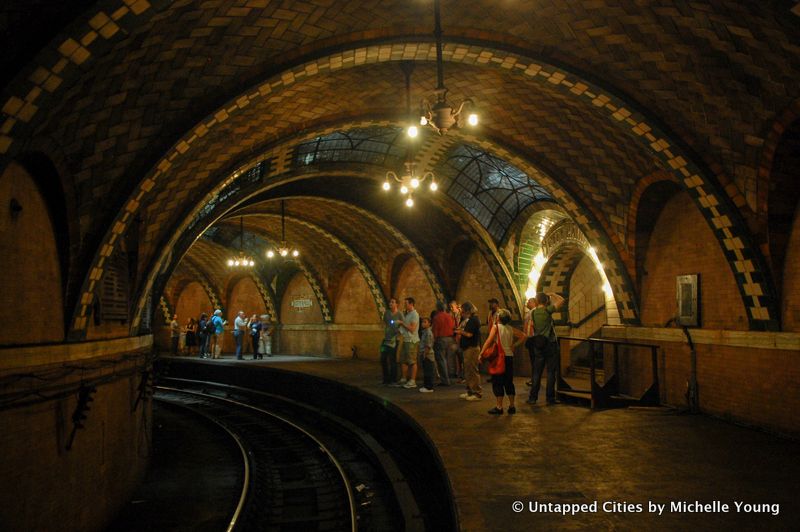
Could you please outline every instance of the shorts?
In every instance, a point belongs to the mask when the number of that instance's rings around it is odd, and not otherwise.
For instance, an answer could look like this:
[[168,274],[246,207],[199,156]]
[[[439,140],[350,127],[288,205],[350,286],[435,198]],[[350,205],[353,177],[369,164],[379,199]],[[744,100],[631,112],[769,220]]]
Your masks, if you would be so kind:
[[404,342],[402,348],[399,360],[401,364],[412,365],[416,363],[416,361],[418,350],[418,342]]

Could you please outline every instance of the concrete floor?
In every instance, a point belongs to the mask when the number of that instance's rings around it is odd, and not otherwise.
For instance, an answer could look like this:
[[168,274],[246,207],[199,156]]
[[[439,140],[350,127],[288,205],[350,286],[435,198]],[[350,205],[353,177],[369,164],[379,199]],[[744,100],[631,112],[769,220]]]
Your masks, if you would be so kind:
[[[517,415],[490,416],[485,412],[495,404],[489,386],[484,386],[484,400],[471,403],[457,399],[463,387],[438,388],[433,394],[378,385],[381,370],[377,361],[339,360],[278,356],[262,361],[235,362],[225,358],[221,363],[252,364],[281,364],[281,369],[313,374],[357,386],[399,406],[419,422],[435,444],[450,476],[463,530],[583,529],[592,528],[621,530],[748,529],[798,530],[800,526],[800,496],[797,489],[800,476],[800,443],[700,415],[679,415],[667,408],[598,410],[566,405],[538,406],[518,405]],[[588,505],[573,514],[532,512],[529,504]],[[677,511],[671,504],[720,503],[710,512]],[[759,506],[761,513],[737,510],[736,502]],[[526,398],[525,377],[515,380],[520,399]],[[650,503],[667,505],[662,514],[651,510]],[[511,508],[519,500],[525,509],[518,513]]]

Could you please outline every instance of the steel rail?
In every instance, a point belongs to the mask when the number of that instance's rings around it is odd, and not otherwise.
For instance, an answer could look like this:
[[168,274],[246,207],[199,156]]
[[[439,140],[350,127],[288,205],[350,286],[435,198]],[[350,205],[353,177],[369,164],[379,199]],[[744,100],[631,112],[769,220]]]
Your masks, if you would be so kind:
[[[292,427],[313,441],[328,458],[336,469],[344,485],[347,495],[350,513],[351,528],[351,532],[357,532],[357,516],[356,503],[351,484],[342,466],[336,458],[324,444],[312,434],[293,422],[281,416],[267,410],[234,400],[200,392],[164,386],[156,386],[155,388],[162,390],[193,395],[218,401],[223,401],[237,406],[246,408],[274,418]],[[226,532],[232,532],[235,522],[238,518],[244,503],[244,497],[242,497],[230,525]],[[249,466],[246,479],[249,481]],[[243,448],[239,445],[245,455]]]

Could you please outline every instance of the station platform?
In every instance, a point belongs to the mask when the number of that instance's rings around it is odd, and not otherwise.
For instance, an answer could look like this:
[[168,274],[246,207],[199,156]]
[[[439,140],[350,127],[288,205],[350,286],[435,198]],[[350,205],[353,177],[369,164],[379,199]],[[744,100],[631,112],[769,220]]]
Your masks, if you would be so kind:
[[483,400],[470,402],[459,399],[463,386],[437,387],[435,393],[423,394],[417,390],[382,386],[378,361],[275,356],[261,360],[236,361],[228,357],[214,362],[221,364],[280,364],[280,369],[314,375],[359,388],[401,408],[421,425],[437,448],[451,481],[462,530],[595,529],[633,530],[718,529],[795,530],[800,520],[800,508],[797,481],[800,476],[800,443],[703,415],[683,415],[669,408],[633,408],[592,411],[584,407],[559,404],[553,406],[524,404],[528,391],[523,376],[515,380],[519,400],[516,415],[492,416],[486,412],[495,405],[490,385],[485,383]]

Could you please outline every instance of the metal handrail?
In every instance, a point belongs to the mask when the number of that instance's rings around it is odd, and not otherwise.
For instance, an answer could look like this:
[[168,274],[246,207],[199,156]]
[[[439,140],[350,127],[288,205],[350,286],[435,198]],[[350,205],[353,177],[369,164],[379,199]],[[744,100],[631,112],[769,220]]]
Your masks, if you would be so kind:
[[[625,341],[596,338],[586,338],[567,336],[562,336],[558,339],[599,344],[613,345],[614,367],[614,373],[611,379],[607,381],[601,386],[596,383],[596,374],[595,355],[593,350],[590,357],[590,387],[591,405],[592,409],[609,405],[613,402],[611,396],[618,392],[619,384],[619,346],[647,348],[651,350],[651,361],[652,381],[650,386],[637,402],[650,405],[658,405],[660,401],[657,352],[660,346],[652,344],[633,343]],[[574,391],[568,383],[559,377],[559,390],[563,386],[566,391]]]

